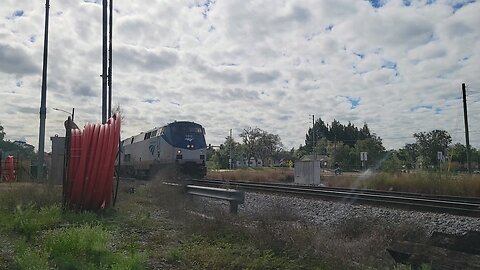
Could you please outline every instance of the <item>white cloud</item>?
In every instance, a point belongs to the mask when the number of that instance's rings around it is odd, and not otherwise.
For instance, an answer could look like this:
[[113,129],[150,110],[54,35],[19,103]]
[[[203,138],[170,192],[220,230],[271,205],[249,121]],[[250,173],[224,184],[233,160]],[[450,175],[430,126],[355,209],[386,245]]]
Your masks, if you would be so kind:
[[[455,140],[463,142],[460,85],[464,81],[473,89],[480,89],[480,30],[480,3],[464,1],[412,1],[409,7],[399,0],[381,1],[383,6],[375,9],[368,1],[343,0],[263,1],[157,1],[148,3],[117,0],[115,4],[113,102],[121,104],[126,116],[122,134],[126,136],[176,120],[194,120],[206,126],[208,141],[213,144],[222,143],[231,127],[237,135],[246,127],[255,126],[280,135],[287,149],[303,143],[306,130],[311,125],[309,115],[314,114],[327,122],[337,119],[360,126],[366,121],[373,132],[382,137],[386,146],[397,148],[410,141],[414,132],[444,129],[452,133]],[[63,133],[63,120],[68,115],[50,109],[56,107],[68,110],[75,106],[77,123],[99,122],[101,117],[101,5],[93,1],[70,0],[51,3],[49,57],[48,67],[47,136]],[[39,2],[6,0],[0,7],[0,47],[1,121],[10,139],[26,138],[28,142],[37,145],[43,42],[44,3]],[[480,148],[480,120],[478,102],[480,95],[472,92],[469,98],[471,142]],[[354,109],[347,97],[361,100]]]

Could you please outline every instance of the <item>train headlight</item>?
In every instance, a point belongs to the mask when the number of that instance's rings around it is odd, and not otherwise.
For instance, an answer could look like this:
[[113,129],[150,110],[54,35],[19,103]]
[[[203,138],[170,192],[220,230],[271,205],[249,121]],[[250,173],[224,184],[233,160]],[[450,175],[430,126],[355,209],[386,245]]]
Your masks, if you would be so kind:
[[180,154],[183,152],[181,150],[177,150],[177,153]]

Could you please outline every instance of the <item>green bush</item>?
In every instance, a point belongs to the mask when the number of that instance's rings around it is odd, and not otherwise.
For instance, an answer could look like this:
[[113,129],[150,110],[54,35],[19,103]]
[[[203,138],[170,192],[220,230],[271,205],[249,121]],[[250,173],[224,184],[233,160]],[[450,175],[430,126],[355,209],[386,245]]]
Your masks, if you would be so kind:
[[18,183],[12,185],[5,190],[0,191],[0,212],[13,212],[18,206],[22,206],[31,205],[36,208],[40,208],[55,205],[61,204],[61,191],[59,188],[50,186],[42,185],[26,184]]
[[85,211],[80,212],[74,211],[67,210],[63,211],[62,216],[63,220],[71,224],[93,224],[98,223],[99,218],[97,214],[93,212]]
[[25,235],[29,239],[36,233],[41,230],[52,227],[57,224],[61,221],[61,208],[58,206],[43,207],[38,210],[31,204],[24,207],[18,206],[14,214],[9,222],[7,221],[8,227],[19,233]]
[[145,257],[132,251],[127,254],[113,251],[110,242],[112,238],[111,234],[102,227],[98,225],[84,225],[77,227],[60,229],[53,232],[46,238],[46,247],[50,256],[51,262],[60,269],[76,269],[80,270],[101,269],[142,269],[145,261]]
[[16,251],[15,261],[19,269],[24,270],[45,270],[49,269],[48,256],[47,252],[41,251],[35,251],[30,248],[26,246],[26,243],[20,243]]
[[253,246],[244,244],[234,244],[220,240],[216,241],[212,241],[206,238],[199,236],[193,236],[190,240],[175,248],[168,250],[165,255],[167,262],[178,264],[188,269],[298,269],[301,263],[300,261],[286,257],[276,255],[271,251],[258,249]]

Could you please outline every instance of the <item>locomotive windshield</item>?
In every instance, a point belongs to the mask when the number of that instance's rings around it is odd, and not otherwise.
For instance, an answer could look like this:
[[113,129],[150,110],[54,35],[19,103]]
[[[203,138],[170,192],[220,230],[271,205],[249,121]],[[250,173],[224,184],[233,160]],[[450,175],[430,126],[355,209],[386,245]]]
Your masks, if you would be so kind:
[[175,147],[193,150],[197,149],[206,148],[206,144],[204,134],[204,130],[201,125],[191,122],[175,122],[167,125],[167,131],[162,137],[170,144]]

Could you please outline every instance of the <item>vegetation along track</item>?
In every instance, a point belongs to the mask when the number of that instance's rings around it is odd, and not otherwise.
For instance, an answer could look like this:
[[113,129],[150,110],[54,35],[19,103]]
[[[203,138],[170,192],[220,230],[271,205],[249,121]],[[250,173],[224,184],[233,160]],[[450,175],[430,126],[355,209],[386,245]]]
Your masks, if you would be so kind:
[[392,206],[424,211],[443,212],[458,215],[473,216],[480,217],[480,198],[425,194],[401,192],[340,188],[286,184],[260,183],[233,181],[226,181],[211,179],[192,179],[191,182],[201,185],[214,186],[218,187],[227,186],[243,190],[270,192],[303,196],[342,201],[348,203],[365,203],[384,206]]

